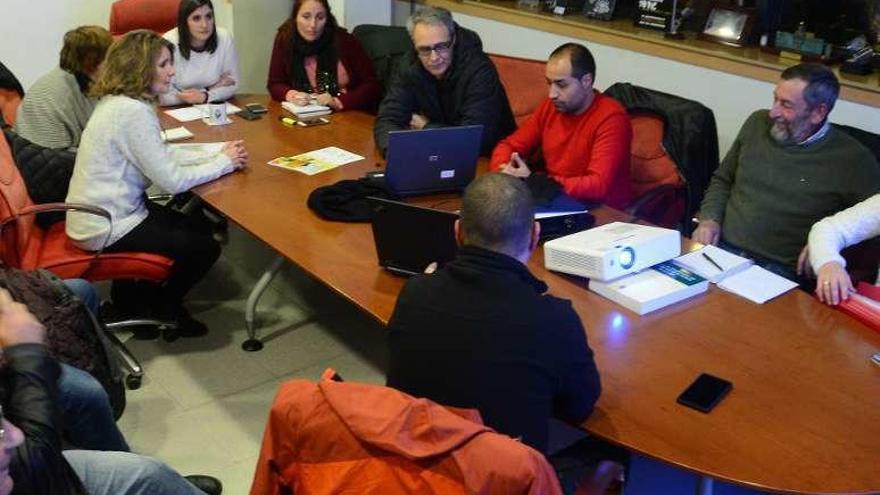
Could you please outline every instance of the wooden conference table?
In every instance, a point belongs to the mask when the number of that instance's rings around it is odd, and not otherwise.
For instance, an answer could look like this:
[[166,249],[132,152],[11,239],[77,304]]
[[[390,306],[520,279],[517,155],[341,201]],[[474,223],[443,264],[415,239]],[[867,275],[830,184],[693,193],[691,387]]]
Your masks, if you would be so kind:
[[[880,369],[868,359],[880,349],[880,334],[798,290],[759,306],[713,287],[706,294],[641,317],[587,290],[586,280],[552,273],[543,268],[543,254],[540,249],[529,264],[532,271],[549,284],[552,294],[571,299],[586,328],[603,381],[603,393],[592,416],[582,426],[585,430],[649,457],[710,477],[762,490],[796,493],[880,493]],[[245,139],[251,157],[250,168],[197,188],[197,194],[247,231],[379,321],[387,323],[404,280],[379,268],[369,225],[322,221],[306,207],[306,198],[315,187],[361,176],[380,162],[373,143],[371,115],[352,112],[331,116],[332,124],[309,128],[283,126],[277,119],[281,106],[262,97],[241,97],[237,103],[256,101],[267,104],[271,112],[260,121],[249,122],[235,117],[232,125],[210,128],[199,122],[185,124],[202,141]],[[312,177],[266,165],[271,158],[304,152],[328,146],[338,146],[367,158]],[[708,415],[675,404],[677,395],[702,371],[728,379],[735,385],[729,396]],[[593,211],[600,223],[619,218],[620,214],[604,207]],[[180,125],[163,116],[165,127]]]

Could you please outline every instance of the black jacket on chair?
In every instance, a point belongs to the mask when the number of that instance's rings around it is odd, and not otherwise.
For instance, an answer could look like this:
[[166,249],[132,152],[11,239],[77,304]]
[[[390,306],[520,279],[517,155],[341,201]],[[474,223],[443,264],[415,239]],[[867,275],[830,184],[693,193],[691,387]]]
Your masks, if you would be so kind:
[[516,127],[506,94],[494,65],[482,49],[482,42],[475,32],[456,26],[452,63],[443,78],[438,80],[425,70],[414,51],[388,87],[386,95],[379,108],[374,129],[375,142],[384,156],[387,148],[389,131],[409,130],[412,113],[424,114],[429,122],[428,127],[443,127],[483,124],[481,153],[485,155],[491,152],[497,142],[511,133]]
[[663,145],[666,151],[678,167],[687,189],[686,219],[692,218],[699,207],[713,173],[719,167],[719,149],[716,124],[713,111],[698,102],[677,96],[626,83],[617,83],[605,90],[605,94],[618,100],[630,113],[639,112],[649,112],[662,118],[665,123]]

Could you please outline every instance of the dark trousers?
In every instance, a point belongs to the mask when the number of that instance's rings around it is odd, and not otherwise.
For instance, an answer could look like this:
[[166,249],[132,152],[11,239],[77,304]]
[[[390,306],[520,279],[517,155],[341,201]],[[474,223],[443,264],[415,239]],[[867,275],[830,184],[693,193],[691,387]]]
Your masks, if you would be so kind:
[[[185,295],[207,272],[219,257],[221,247],[213,238],[208,226],[175,210],[148,201],[147,206],[149,213],[147,218],[131,231],[113,244],[104,250],[108,252],[130,251],[159,254],[173,259],[174,263],[169,277],[161,291],[161,300],[166,309],[176,311],[181,304]],[[131,292],[132,284],[114,284],[114,304],[116,293],[126,293],[126,298],[140,296]],[[120,290],[126,287],[130,290]]]

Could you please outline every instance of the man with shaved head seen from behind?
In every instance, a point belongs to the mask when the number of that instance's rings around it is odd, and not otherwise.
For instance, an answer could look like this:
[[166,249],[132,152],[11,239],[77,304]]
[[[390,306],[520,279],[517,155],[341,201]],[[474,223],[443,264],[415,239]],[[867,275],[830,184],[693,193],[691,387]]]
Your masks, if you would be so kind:
[[596,66],[593,56],[585,46],[574,43],[566,43],[555,49],[550,55],[545,71],[548,87],[548,96],[529,119],[511,135],[498,143],[491,157],[490,168],[518,177],[527,177],[537,170],[543,170],[552,179],[562,185],[565,192],[578,200],[603,203],[619,209],[627,207],[631,199],[630,184],[630,152],[632,132],[628,113],[617,101],[594,90]]
[[618,455],[592,438],[575,444],[576,457],[566,448],[566,468],[561,468],[556,455],[548,450],[549,421],[553,417],[576,424],[583,422],[591,413],[601,390],[598,372],[580,319],[569,301],[547,294],[548,286],[530,273],[526,265],[538,242],[540,227],[534,220],[534,204],[524,182],[504,174],[489,173],[478,178],[467,187],[455,233],[460,248],[456,259],[430,274],[414,277],[404,285],[389,324],[390,361],[386,384],[417,397],[425,397],[447,406],[478,409],[486,424],[548,455],[569,492],[579,480],[602,493],[620,465],[600,460]]

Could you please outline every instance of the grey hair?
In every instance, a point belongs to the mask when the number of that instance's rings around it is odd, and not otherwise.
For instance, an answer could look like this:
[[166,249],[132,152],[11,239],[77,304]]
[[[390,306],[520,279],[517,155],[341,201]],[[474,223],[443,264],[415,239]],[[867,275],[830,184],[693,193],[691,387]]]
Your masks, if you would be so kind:
[[420,8],[407,19],[406,27],[411,38],[416,24],[424,24],[436,26],[445,26],[450,36],[454,36],[455,30],[455,25],[449,10],[439,7],[429,7]]
[[838,79],[830,69],[822,64],[810,63],[803,63],[785,69],[780,76],[784,80],[799,79],[807,83],[802,96],[810,109],[816,108],[819,104],[825,104],[829,112],[833,109],[839,94],[840,86]]

